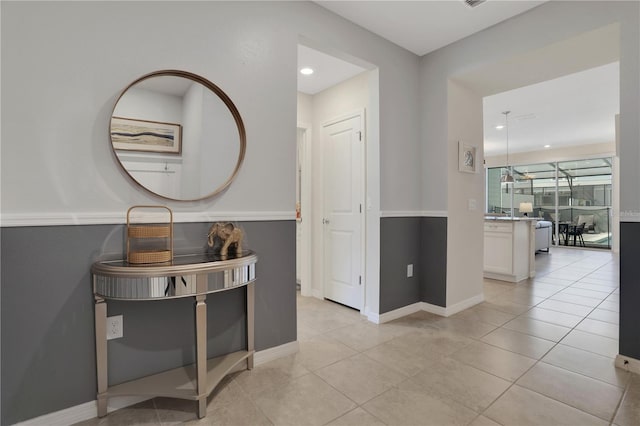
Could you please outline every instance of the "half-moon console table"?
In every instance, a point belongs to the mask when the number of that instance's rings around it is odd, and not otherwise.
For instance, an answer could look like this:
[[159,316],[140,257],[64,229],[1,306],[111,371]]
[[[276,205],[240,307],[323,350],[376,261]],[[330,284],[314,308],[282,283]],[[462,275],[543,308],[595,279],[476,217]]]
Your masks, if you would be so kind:
[[[224,257],[208,253],[179,256],[175,256],[170,263],[147,265],[132,265],[123,260],[97,262],[92,265],[93,287],[95,302],[95,321],[97,380],[97,415],[101,418],[107,414],[107,398],[114,396],[166,396],[198,401],[198,417],[203,418],[206,414],[207,398],[218,384],[232,369],[245,360],[248,369],[253,369],[254,341],[254,293],[256,254],[246,250],[237,255],[231,254]],[[106,330],[107,300],[140,301],[167,300],[185,297],[195,297],[195,309],[196,363],[112,386],[108,385],[108,368]],[[207,360],[207,313],[206,300],[207,294],[229,290],[246,285],[246,323],[247,349]]]

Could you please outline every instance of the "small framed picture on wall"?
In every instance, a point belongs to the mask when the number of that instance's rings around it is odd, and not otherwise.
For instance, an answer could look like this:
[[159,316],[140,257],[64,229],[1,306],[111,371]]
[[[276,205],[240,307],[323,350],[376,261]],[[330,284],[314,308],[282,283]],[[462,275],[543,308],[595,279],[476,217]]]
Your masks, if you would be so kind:
[[477,173],[477,150],[475,146],[469,144],[459,140],[459,171],[469,173]]

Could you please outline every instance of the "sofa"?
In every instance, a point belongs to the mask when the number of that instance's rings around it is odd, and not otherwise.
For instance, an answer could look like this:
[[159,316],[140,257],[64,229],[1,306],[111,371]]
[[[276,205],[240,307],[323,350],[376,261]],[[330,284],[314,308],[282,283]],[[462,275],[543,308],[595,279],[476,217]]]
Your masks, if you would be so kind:
[[544,250],[548,252],[551,245],[552,239],[552,230],[553,222],[541,220],[537,221],[535,231],[535,252]]

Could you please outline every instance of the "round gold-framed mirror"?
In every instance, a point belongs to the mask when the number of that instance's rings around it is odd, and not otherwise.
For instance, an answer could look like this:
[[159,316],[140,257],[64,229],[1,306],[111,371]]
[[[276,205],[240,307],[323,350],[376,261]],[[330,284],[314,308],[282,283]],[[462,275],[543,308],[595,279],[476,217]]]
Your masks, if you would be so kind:
[[227,188],[237,175],[244,159],[246,148],[246,135],[242,118],[230,98],[217,86],[205,78],[189,72],[177,70],[162,70],[147,74],[135,80],[122,91],[113,108],[109,130],[111,145],[119,164],[130,178],[141,187],[154,194],[163,198],[176,201],[197,201],[213,197]]

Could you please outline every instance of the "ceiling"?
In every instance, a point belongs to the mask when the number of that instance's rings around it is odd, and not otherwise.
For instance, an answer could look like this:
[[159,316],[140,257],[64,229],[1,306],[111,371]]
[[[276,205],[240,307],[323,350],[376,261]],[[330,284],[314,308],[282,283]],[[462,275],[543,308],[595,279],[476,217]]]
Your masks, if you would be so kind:
[[519,0],[515,1],[501,1],[489,0],[474,7],[468,6],[463,0],[423,1],[332,1],[314,1],[319,5],[376,34],[420,56],[445,46],[544,3],[544,1]]
[[[506,132],[496,130],[495,126],[504,120],[503,111],[509,110],[509,153],[543,150],[548,143],[553,148],[613,141],[615,132],[614,117],[619,111],[619,67],[617,63],[594,67],[586,63],[581,64],[587,71],[577,72],[540,83],[511,90],[484,98],[485,156],[504,154],[506,150]],[[507,1],[489,0],[472,9],[461,0],[431,1],[365,1],[314,1],[319,5],[420,56],[452,43],[544,3],[544,1]],[[316,71],[310,76],[298,75],[298,90],[304,93],[314,94],[356,75],[366,69],[305,46],[299,46],[299,68],[310,66]],[[578,62],[574,58],[569,61],[574,65]],[[595,38],[603,36],[594,33]],[[610,62],[600,60],[599,64]]]
[[298,91],[311,95],[313,95],[339,83],[365,71],[365,69],[361,67],[335,57],[302,45],[298,45],[298,71],[304,68],[310,68],[314,70],[313,74],[309,75],[304,75],[298,72]]
[[[463,0],[367,1],[346,1],[332,0],[330,1],[313,1],[318,5],[420,56],[445,46],[528,10],[545,2],[528,0],[508,1],[488,0],[473,8],[467,6]],[[311,76],[304,76],[298,73],[298,91],[312,95],[354,76],[366,70],[351,63],[301,45],[299,51],[298,71],[306,66],[315,70]]]
[[545,145],[550,145],[549,149],[571,146],[610,142],[615,141],[615,116],[619,111],[619,62],[609,64],[539,83],[486,97],[483,101],[484,141],[484,152],[486,157],[507,153],[507,128],[499,130],[495,127],[506,122],[503,112],[509,110],[508,120],[509,153],[538,151],[543,150]]

